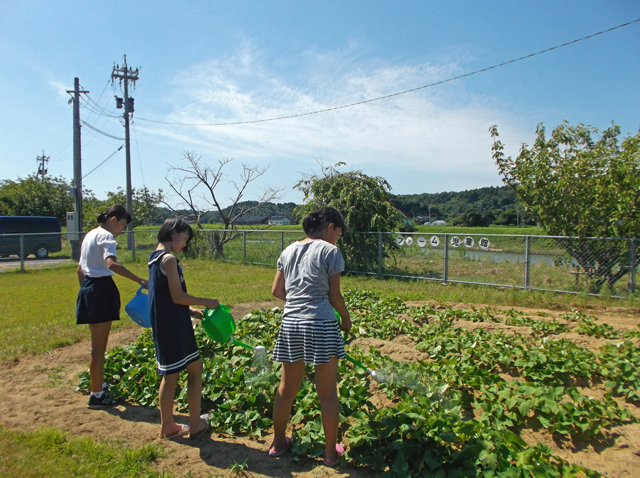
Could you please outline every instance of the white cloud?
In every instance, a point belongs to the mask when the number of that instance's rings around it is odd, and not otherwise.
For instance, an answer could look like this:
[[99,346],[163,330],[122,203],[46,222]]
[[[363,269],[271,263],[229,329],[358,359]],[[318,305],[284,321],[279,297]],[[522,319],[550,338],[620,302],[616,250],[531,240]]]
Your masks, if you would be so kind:
[[66,90],[70,89],[68,85],[60,81],[52,80],[53,81],[49,81],[49,85],[55,90],[58,95],[58,96],[69,99],[70,97]]
[[[529,137],[519,130],[517,118],[511,117],[506,106],[468,91],[461,80],[369,103],[322,113],[275,121],[223,126],[157,126],[146,124],[140,131],[180,142],[185,149],[195,149],[212,163],[226,156],[254,164],[270,164],[284,175],[278,178],[292,186],[300,177],[301,169],[317,166],[313,158],[320,158],[327,164],[341,161],[368,174],[387,177],[397,194],[466,189],[499,184],[496,168],[491,157],[489,127],[497,123],[508,154],[517,154],[516,138]],[[292,59],[299,79],[301,64],[306,74],[304,82],[291,80],[287,70],[275,71],[267,68],[246,43],[234,56],[212,59],[175,76],[173,104],[180,105],[166,115],[166,121],[192,124],[237,122],[281,117],[331,108],[387,95],[453,77],[461,73],[461,66],[454,61],[441,65],[423,64],[395,66],[372,61],[372,66],[351,59],[349,52],[304,53],[304,59]]]

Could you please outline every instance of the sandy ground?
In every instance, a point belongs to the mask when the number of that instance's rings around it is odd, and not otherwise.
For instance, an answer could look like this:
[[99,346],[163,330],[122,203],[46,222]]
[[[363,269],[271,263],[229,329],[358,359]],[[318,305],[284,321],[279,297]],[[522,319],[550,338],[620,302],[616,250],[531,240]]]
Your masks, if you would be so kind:
[[[158,460],[158,467],[180,476],[190,473],[193,477],[233,476],[229,468],[235,463],[248,463],[246,476],[263,477],[297,477],[308,478],[321,476],[374,477],[374,473],[346,466],[334,470],[323,466],[321,460],[309,460],[304,463],[291,462],[289,455],[275,459],[267,456],[266,452],[271,436],[259,440],[242,437],[222,437],[215,434],[198,441],[184,440],[170,442],[159,439],[159,413],[157,409],[149,409],[128,403],[111,410],[90,410],[86,408],[87,396],[75,391],[78,374],[88,367],[89,343],[85,341],[38,356],[25,356],[16,361],[2,364],[0,379],[0,423],[10,428],[34,430],[42,426],[52,426],[75,435],[109,439],[121,439],[135,447],[155,441],[167,448],[166,456]],[[521,436],[532,445],[539,441],[553,448],[555,454],[569,461],[598,471],[610,477],[640,477],[640,423],[610,429],[600,443],[562,441],[543,430],[525,430]],[[370,345],[397,361],[408,362],[427,358],[415,348],[415,344],[409,337],[399,336],[388,342],[375,339],[357,339],[351,343],[367,350]],[[622,331],[636,326],[640,321],[638,310],[597,309],[584,311]],[[109,347],[134,343],[142,328],[112,333]],[[593,350],[607,341],[569,332],[563,336]],[[233,316],[240,317],[255,309],[275,306],[275,302],[255,304],[241,304],[232,308]],[[560,312],[517,308],[528,313],[530,317],[545,320],[560,316]],[[370,389],[373,403],[381,407],[390,403],[374,382]],[[495,329],[498,324],[457,321],[455,325],[461,327]],[[598,387],[581,389],[586,395],[601,399],[605,388]],[[630,410],[640,419],[640,408],[618,399],[620,405]],[[518,333],[529,333],[528,327],[516,327]],[[463,304],[450,304],[456,307],[467,307]],[[543,318],[537,312],[550,314]],[[181,423],[189,423],[184,415]]]

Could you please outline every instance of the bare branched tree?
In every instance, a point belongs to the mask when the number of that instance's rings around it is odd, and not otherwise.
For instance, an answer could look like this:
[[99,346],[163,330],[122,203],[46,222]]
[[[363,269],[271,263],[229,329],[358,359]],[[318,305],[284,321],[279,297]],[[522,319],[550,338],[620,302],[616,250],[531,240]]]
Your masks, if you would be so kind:
[[[180,205],[187,207],[189,218],[200,228],[200,221],[205,212],[199,204],[199,199],[218,212],[224,225],[222,236],[214,236],[214,247],[216,256],[223,256],[224,245],[239,235],[235,222],[238,218],[246,215],[266,203],[280,199],[284,188],[265,187],[258,196],[255,204],[249,206],[240,204],[250,184],[262,176],[267,171],[268,166],[262,168],[241,163],[242,169],[239,180],[229,180],[228,183],[232,185],[236,192],[234,196],[229,198],[230,207],[223,207],[216,191],[224,176],[223,169],[234,159],[227,159],[219,160],[217,167],[212,167],[203,162],[201,156],[194,151],[183,150],[180,166],[169,168],[169,172],[174,173],[175,178],[165,177],[171,189],[182,201]],[[179,213],[165,201],[168,208],[174,212]],[[201,190],[207,191],[202,194],[198,195]]]

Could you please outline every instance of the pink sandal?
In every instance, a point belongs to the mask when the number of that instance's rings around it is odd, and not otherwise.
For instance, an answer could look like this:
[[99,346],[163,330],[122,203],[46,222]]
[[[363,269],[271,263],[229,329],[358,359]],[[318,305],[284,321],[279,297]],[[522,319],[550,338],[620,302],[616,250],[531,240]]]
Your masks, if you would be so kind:
[[343,446],[339,444],[336,444],[336,457],[334,461],[330,462],[327,461],[325,457],[323,460],[324,465],[328,467],[335,468],[340,464],[340,458],[344,453],[345,451]]
[[269,456],[274,457],[278,457],[284,455],[291,447],[292,443],[291,438],[287,437],[285,437],[286,444],[284,448],[280,451],[276,451],[274,447],[274,441],[269,448],[268,452]]

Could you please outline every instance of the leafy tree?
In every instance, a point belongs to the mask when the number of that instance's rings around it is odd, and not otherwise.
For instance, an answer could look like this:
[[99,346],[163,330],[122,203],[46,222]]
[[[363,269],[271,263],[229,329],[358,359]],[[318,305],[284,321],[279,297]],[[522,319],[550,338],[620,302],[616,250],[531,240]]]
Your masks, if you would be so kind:
[[[161,188],[156,192],[150,191],[147,187],[137,189],[132,187],[132,206],[133,226],[150,225],[157,223],[160,218],[160,211],[157,207],[163,199],[163,194]],[[126,191],[119,187],[115,192],[107,192],[107,200],[100,200],[96,198],[91,190],[83,190],[83,226],[86,231],[96,226],[96,220],[97,216],[110,206],[117,204],[126,206]]]
[[476,227],[484,225],[483,220],[483,216],[478,209],[474,207],[470,207],[461,215],[454,218],[452,225],[457,226]]
[[[359,171],[340,172],[335,168],[345,163],[338,163],[334,166],[322,166],[322,173],[318,175],[311,175],[298,182],[295,188],[304,193],[304,204],[295,209],[301,217],[324,206],[332,207],[342,212],[351,233],[356,232],[386,232],[396,230],[403,222],[404,215],[390,203],[390,193],[391,187],[383,177],[371,177]],[[372,264],[377,264],[378,236],[373,234],[347,234],[339,237],[339,245],[350,268],[365,271],[371,270]],[[386,250],[392,250],[396,247],[395,238],[390,235],[383,235]]]
[[[477,208],[483,216],[482,225],[490,225],[490,215],[484,213],[489,210],[500,210],[506,207],[515,207],[517,195],[508,185],[498,187],[487,187],[457,192],[428,193],[407,195],[391,195],[391,202],[395,206],[409,218],[419,218],[421,222],[426,222],[430,212],[431,221],[446,219],[450,223],[466,224],[467,220],[463,218],[457,219],[471,208]],[[500,213],[496,211],[492,215],[497,219]]]
[[5,180],[0,180],[0,215],[29,216],[56,216],[62,225],[66,222],[66,212],[73,210],[73,200],[69,194],[70,185],[61,177],[55,177],[47,176],[42,179],[35,175],[31,175],[24,179],[18,179],[17,181]]
[[[266,186],[256,201],[248,202],[241,202],[249,185],[263,175],[268,168],[261,168],[241,163],[242,170],[238,181],[228,180],[235,189],[237,194],[231,200],[231,205],[223,208],[216,188],[224,178],[223,169],[234,160],[230,159],[219,160],[217,167],[212,167],[202,161],[201,157],[194,152],[184,151],[181,160],[181,165],[177,167],[172,167],[168,170],[177,176],[173,178],[166,177],[171,189],[182,201],[181,205],[186,207],[189,212],[188,217],[200,228],[206,211],[199,206],[198,199],[202,200],[206,204],[214,208],[224,226],[222,233],[214,232],[212,245],[216,256],[224,256],[224,244],[232,240],[239,234],[235,225],[236,219],[254,212],[262,205],[280,197],[282,189]],[[163,201],[168,208],[175,211],[168,203]],[[198,195],[201,190],[205,191],[203,195]],[[195,235],[196,242],[199,235]]]
[[577,236],[579,240],[559,242],[587,273],[591,292],[598,293],[606,282],[610,287],[639,263],[629,264],[630,251],[625,241],[589,241],[587,237],[615,237],[638,238],[640,234],[640,132],[619,142],[620,129],[616,124],[602,132],[598,140],[591,137],[598,134],[598,130],[584,125],[572,126],[565,122],[553,130],[551,137],[547,139],[543,125],[538,126],[536,139],[531,148],[524,144],[516,160],[505,157],[496,126],[490,128],[493,144],[493,156],[505,183],[516,191],[524,207],[536,217],[541,225],[552,235]]
[[112,204],[106,204],[106,202],[98,199],[94,194],[92,190],[87,189],[83,189],[82,195],[83,195],[82,201],[83,217],[83,230],[87,231],[97,226],[96,217]]
[[[150,191],[146,186],[142,188],[132,188],[132,211],[130,211],[133,217],[133,226],[150,225],[154,224],[159,217],[159,213],[157,207],[164,199],[163,191],[159,188],[157,192]],[[102,209],[98,214],[108,207],[114,204],[120,204],[126,206],[126,191],[118,187],[116,192],[107,192],[107,200],[103,202]]]
[[516,209],[512,208],[513,209],[501,210],[495,212],[495,220],[492,224],[499,225],[505,225],[503,226],[512,225],[517,225],[518,215]]

